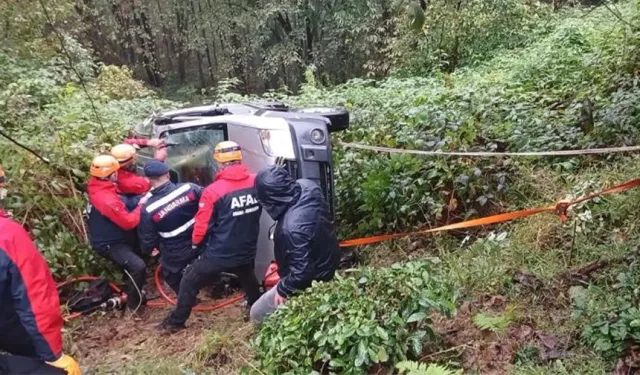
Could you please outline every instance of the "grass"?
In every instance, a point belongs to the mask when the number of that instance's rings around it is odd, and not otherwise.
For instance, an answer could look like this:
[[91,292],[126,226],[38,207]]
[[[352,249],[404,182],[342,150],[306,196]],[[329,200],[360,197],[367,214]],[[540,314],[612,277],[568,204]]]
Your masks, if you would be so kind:
[[[508,373],[516,374],[605,374],[613,368],[614,363],[600,358],[577,339],[583,326],[588,323],[587,317],[576,314],[568,284],[560,276],[572,269],[577,269],[603,257],[614,258],[631,254],[640,238],[637,223],[640,218],[636,202],[640,201],[640,188],[591,202],[575,209],[564,225],[554,215],[544,214],[505,224],[483,228],[473,234],[453,233],[414,237],[361,248],[360,261],[364,264],[383,267],[395,262],[428,257],[439,257],[441,269],[459,285],[465,301],[476,303],[469,317],[471,327],[490,335],[473,335],[475,344],[482,346],[497,341],[502,343],[511,340],[509,330],[525,324],[540,332],[551,333],[570,342],[571,347],[563,358],[546,362],[535,356],[535,342],[516,343],[517,353]],[[92,370],[94,374],[219,374],[260,373],[253,365],[253,355],[248,343],[252,330],[235,315],[232,319],[219,317],[208,324],[204,322],[202,331],[188,334],[190,343],[174,354],[167,355],[171,343],[164,343],[157,347],[152,342],[139,355],[103,358]],[[586,164],[582,173],[567,177],[560,171],[536,168],[526,169],[509,190],[536,194],[521,208],[550,204],[570,194],[574,196],[625,181],[640,174],[640,164],[637,157],[625,157],[612,164],[598,163]],[[629,292],[629,288],[620,288],[619,274],[635,272],[633,265],[619,264],[601,269],[577,287],[584,288],[590,314],[595,314],[615,308],[619,297]],[[493,295],[505,299],[505,310],[500,311],[482,302]],[[64,338],[69,347],[74,332],[70,332]],[[511,314],[509,306],[518,306]],[[118,353],[127,352],[124,346]]]
[[[477,301],[487,296],[500,295],[509,303],[518,306],[518,315],[515,321],[524,322],[541,332],[550,332],[569,341],[572,347],[564,358],[544,363],[537,360],[515,362],[511,372],[515,374],[603,374],[612,370],[614,363],[599,357],[577,339],[587,319],[577,314],[573,306],[568,284],[564,277],[569,270],[577,269],[603,258],[612,259],[628,256],[636,251],[640,233],[638,229],[640,188],[589,202],[575,208],[566,223],[561,223],[555,215],[543,214],[506,224],[485,228],[474,235],[445,234],[426,239],[414,238],[367,249],[367,262],[386,266],[390,260],[407,256],[439,256],[449,277],[457,281],[466,300]],[[640,164],[636,156],[618,158],[613,162],[584,162],[582,172],[567,176],[564,172],[538,167],[527,170],[525,164],[521,178],[510,188],[512,195],[528,195],[532,197],[521,208],[552,204],[567,197],[576,197],[640,176]],[[624,263],[605,267],[595,272],[585,281],[576,284],[588,291],[589,307],[592,315],[614,309],[629,290],[620,286],[619,274],[633,272],[634,266]],[[475,323],[502,331],[508,326],[506,316],[488,311],[481,311],[473,317]],[[428,243],[428,247],[407,253],[406,246],[416,242]],[[522,275],[529,278],[534,285],[524,285]]]

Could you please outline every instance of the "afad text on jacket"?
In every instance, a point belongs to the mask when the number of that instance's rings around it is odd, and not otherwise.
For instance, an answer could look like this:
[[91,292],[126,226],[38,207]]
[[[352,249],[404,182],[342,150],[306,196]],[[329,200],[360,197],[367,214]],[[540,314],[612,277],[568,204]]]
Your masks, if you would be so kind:
[[253,263],[255,258],[259,231],[259,221],[262,209],[256,198],[256,192],[254,187],[255,175],[249,173],[245,164],[227,166],[218,172],[213,183],[205,189],[200,200],[200,207],[195,219],[195,225],[192,238],[193,244],[197,245],[204,242],[205,246],[203,256],[217,262],[224,267],[234,267]]

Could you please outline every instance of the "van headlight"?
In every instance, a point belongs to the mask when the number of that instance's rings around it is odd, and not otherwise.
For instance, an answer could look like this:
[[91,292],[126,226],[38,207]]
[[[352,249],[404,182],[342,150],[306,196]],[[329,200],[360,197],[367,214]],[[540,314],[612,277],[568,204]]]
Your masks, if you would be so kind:
[[295,159],[295,154],[290,132],[288,130],[276,129],[272,129],[270,130],[259,130],[259,135],[263,149],[267,155],[274,157],[282,156],[288,159]]
[[315,144],[322,144],[326,141],[326,137],[324,132],[320,129],[316,128],[317,129],[313,129],[310,133],[310,137],[311,141]]

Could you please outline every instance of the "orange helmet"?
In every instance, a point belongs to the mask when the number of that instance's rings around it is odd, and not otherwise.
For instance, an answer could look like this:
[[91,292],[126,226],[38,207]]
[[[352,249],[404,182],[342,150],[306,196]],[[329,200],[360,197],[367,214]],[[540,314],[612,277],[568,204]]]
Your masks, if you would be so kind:
[[120,144],[115,146],[110,150],[111,154],[120,164],[120,165],[124,166],[128,164],[133,161],[137,153],[136,149],[134,146],[127,144]]
[[225,163],[242,160],[242,155],[240,146],[236,143],[232,141],[225,141],[218,143],[215,147],[213,157],[219,163]]
[[110,155],[101,155],[94,158],[91,164],[90,171],[91,176],[100,178],[104,178],[108,177],[115,172],[119,170],[120,166],[116,158]]
[[6,177],[1,165],[0,166],[0,187],[2,187],[6,182]]

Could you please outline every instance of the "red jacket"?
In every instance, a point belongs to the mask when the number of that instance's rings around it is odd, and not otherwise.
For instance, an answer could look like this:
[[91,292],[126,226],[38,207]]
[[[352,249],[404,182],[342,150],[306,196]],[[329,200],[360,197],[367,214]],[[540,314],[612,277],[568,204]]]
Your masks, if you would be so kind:
[[92,177],[87,187],[89,198],[90,207],[89,212],[89,235],[92,247],[98,251],[108,249],[109,246],[121,243],[132,243],[135,237],[135,231],[132,230],[137,227],[139,223],[141,209],[139,205],[132,211],[128,212],[122,197],[118,194],[117,188],[115,183]]
[[150,190],[151,186],[148,180],[144,177],[138,175],[134,172],[129,170],[123,169],[118,170],[117,186],[117,190],[121,193],[126,194],[130,194],[139,195],[146,194]]
[[139,224],[140,214],[140,206],[136,207],[133,211],[128,212],[122,199],[118,194],[116,184],[110,181],[107,181],[92,177],[88,185],[87,189],[89,196],[89,201],[93,209],[95,209],[123,230],[132,230]]
[[[124,143],[139,147],[140,148],[144,147],[148,147],[148,139],[136,138],[128,138],[124,140]],[[154,158],[159,161],[164,161],[167,156],[167,147],[165,146],[157,149],[154,154]]]
[[257,200],[254,185],[255,175],[249,173],[245,165],[233,165],[223,169],[217,174],[214,182],[205,189],[200,199],[199,209],[195,217],[195,222],[192,237],[192,243],[198,245],[206,238],[206,244],[203,255],[208,258],[228,267],[249,264],[253,264],[256,252],[261,208]]
[[[9,218],[0,209],[0,316],[7,318],[16,315],[28,334],[37,354],[42,361],[54,361],[59,358],[62,352],[62,339],[61,330],[63,325],[57,288],[45,259],[39,252],[26,230],[17,223]],[[0,321],[0,327],[4,323],[9,323]]]
[[[129,194],[140,195],[145,194],[150,190],[151,186],[148,180],[144,177],[138,175],[133,171],[124,169],[120,169],[118,173],[117,185],[118,191],[124,194]],[[147,139],[128,138],[124,140],[124,143],[140,147],[147,147],[148,141]],[[163,161],[166,157],[166,146],[157,150],[154,156],[155,160]]]

